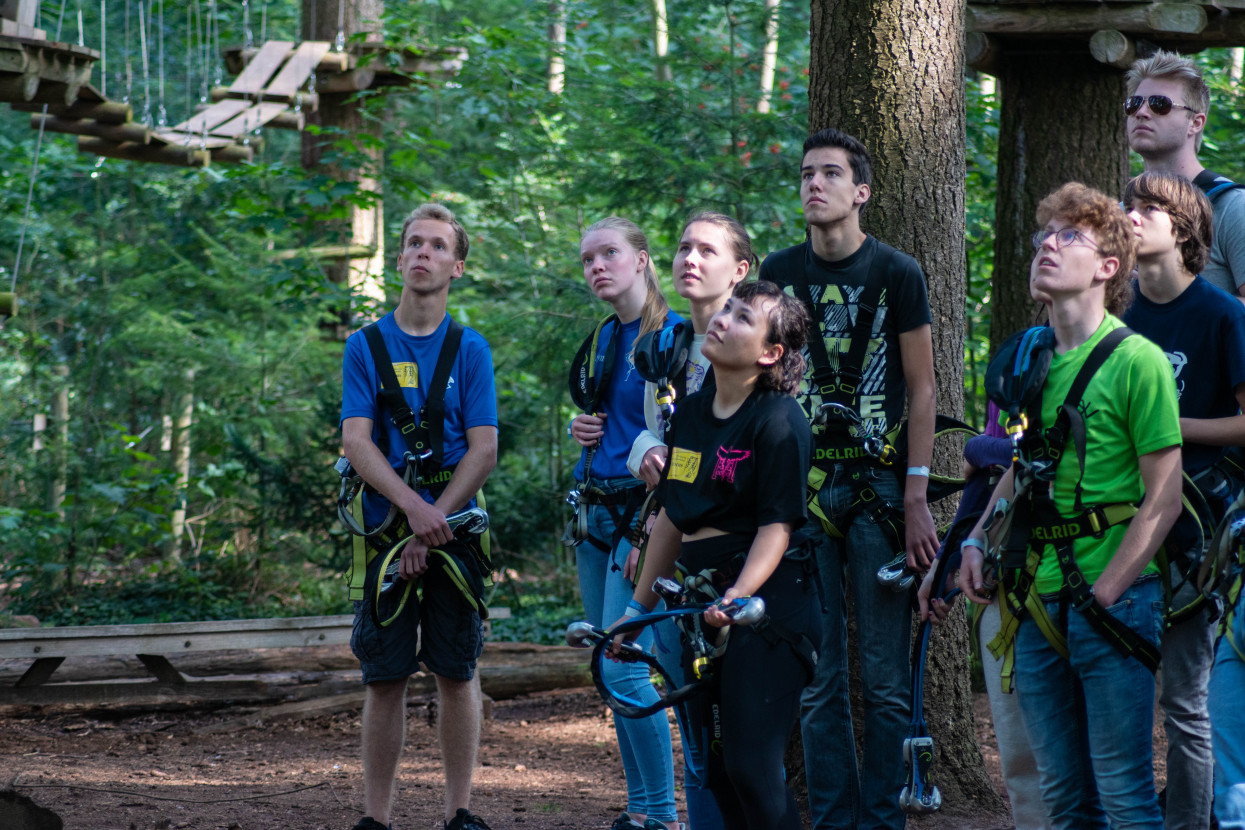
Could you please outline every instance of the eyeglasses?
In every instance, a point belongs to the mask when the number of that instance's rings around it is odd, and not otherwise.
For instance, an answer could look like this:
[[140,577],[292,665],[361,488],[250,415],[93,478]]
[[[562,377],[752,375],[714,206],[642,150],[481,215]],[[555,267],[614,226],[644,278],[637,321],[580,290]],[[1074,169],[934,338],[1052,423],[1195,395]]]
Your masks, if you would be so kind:
[[1066,227],[1056,230],[1039,230],[1032,235],[1031,240],[1035,249],[1041,249],[1048,238],[1055,236],[1055,250],[1061,250],[1067,246],[1079,243],[1098,250],[1098,245],[1086,235],[1074,227]]
[[1179,104],[1175,104],[1171,98],[1161,95],[1153,95],[1146,97],[1135,95],[1125,99],[1124,108],[1127,116],[1133,116],[1140,110],[1143,104],[1147,104],[1154,115],[1159,116],[1165,116],[1174,108],[1182,109],[1197,113],[1195,109]]

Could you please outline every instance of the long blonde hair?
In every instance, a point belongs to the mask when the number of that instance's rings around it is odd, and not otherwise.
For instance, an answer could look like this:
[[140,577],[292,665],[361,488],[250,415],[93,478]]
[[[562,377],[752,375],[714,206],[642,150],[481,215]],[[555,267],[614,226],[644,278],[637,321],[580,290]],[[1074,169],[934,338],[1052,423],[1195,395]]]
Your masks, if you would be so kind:
[[614,230],[621,233],[626,243],[636,251],[645,253],[647,257],[644,273],[646,289],[646,296],[641,315],[640,335],[663,329],[669,310],[669,305],[660,287],[650,253],[647,237],[637,224],[627,219],[616,216],[609,216],[590,225],[582,234],[581,239],[594,231],[603,230]]

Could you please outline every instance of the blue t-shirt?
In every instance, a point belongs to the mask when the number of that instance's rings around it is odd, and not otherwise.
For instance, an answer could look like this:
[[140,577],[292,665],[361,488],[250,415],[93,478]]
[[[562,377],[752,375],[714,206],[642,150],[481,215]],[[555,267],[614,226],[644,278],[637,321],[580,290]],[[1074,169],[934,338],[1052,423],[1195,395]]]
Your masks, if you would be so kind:
[[[457,463],[468,450],[466,431],[471,428],[498,425],[491,351],[483,336],[466,327],[451,371],[445,395],[445,420],[443,428],[443,465],[448,467]],[[401,474],[406,443],[386,410],[382,413],[379,398],[381,384],[365,334],[360,330],[347,339],[343,362],[343,391],[341,421],[355,416],[373,419],[372,439],[379,447],[382,430],[387,434],[389,463]],[[411,336],[402,331],[391,312],[377,323],[406,401],[417,416],[428,395],[427,384],[431,383],[450,320],[449,314],[430,336]],[[370,526],[383,520],[389,508],[388,499],[375,493],[365,495],[365,520]],[[425,489],[420,493],[427,502],[434,503],[433,495]]]
[[[1221,418],[1238,414],[1239,406],[1234,391],[1237,385],[1245,382],[1245,309],[1239,300],[1199,276],[1174,300],[1162,305],[1148,300],[1134,282],[1136,300],[1124,317],[1125,324],[1158,345],[1171,363],[1176,384],[1180,416],[1192,418]],[[1184,442],[1183,447],[1183,467],[1186,472],[1197,472],[1219,461],[1225,448]]]
[[[609,384],[601,404],[602,411],[606,413],[603,438],[594,455],[591,473],[594,479],[632,477],[626,466],[633,441],[646,427],[644,411],[644,398],[645,382],[635,367],[633,350],[643,318],[619,326],[615,323],[607,324],[601,335],[595,357],[594,376],[601,377],[611,337],[617,341]],[[583,480],[586,449],[584,449],[574,471],[576,481]],[[665,327],[680,322],[682,318],[670,311],[666,318]]]

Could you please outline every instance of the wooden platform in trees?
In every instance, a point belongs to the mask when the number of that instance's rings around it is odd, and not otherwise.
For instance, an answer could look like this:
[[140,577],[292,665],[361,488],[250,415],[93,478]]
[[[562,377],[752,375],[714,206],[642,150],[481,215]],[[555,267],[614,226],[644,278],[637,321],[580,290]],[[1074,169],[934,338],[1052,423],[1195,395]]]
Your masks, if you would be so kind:
[[1059,2],[1036,2],[1021,0],[969,0],[965,15],[967,65],[990,74],[997,67],[999,55],[1006,50],[1060,50],[1073,49],[1088,51],[1098,62],[1123,69],[1138,58],[1161,48],[1188,54],[1208,48],[1245,45],[1245,0],[1190,0],[1186,2],[1136,2],[1132,0],[1063,0]]

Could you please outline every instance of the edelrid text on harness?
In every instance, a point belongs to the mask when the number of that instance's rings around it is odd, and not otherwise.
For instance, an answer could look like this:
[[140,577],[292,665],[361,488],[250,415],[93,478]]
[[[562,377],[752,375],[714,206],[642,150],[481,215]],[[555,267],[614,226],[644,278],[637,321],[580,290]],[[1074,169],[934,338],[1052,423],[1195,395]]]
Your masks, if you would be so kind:
[[[808,508],[831,538],[845,538],[846,527],[835,527],[820,505],[818,495],[834,465],[846,465],[856,497],[845,513],[848,525],[861,512],[880,528],[896,552],[904,548],[903,505],[883,500],[869,484],[868,468],[886,468],[901,477],[907,455],[907,421],[882,434],[877,432],[860,417],[859,391],[865,377],[866,357],[888,272],[898,259],[896,250],[878,241],[857,305],[847,351],[836,351],[832,357],[820,332],[808,339],[808,349],[813,369],[811,390],[821,398],[817,411],[809,413],[813,421],[814,453],[808,479]],[[807,243],[802,267],[796,271],[791,285],[815,322],[818,318],[809,286],[808,273],[812,256],[811,244]],[[927,501],[931,503],[963,488],[964,479],[931,474]],[[964,423],[944,415],[936,415],[935,436],[955,432],[976,435],[976,431]]]
[[[1085,420],[1078,407],[1091,380],[1117,346],[1134,332],[1123,326],[1108,333],[1091,351],[1075,377],[1053,425],[1044,429],[1041,422],[1044,383],[1051,356],[1040,352],[1054,349],[1053,335],[1031,329],[1012,336],[1000,347],[987,372],[987,393],[1008,415],[1007,429],[1014,448],[1015,489],[1006,536],[986,555],[996,558],[1001,580],[1000,631],[988,646],[995,658],[1004,660],[1002,675],[1004,691],[1011,690],[1013,640],[1022,615],[1027,611],[1053,648],[1064,657],[1069,657],[1065,635],[1050,618],[1042,601],[1032,589],[1045,545],[1053,546],[1063,579],[1062,594],[1071,607],[1083,614],[1094,629],[1122,655],[1136,658],[1152,671],[1158,670],[1159,650],[1098,604],[1073,555],[1075,539],[1104,534],[1109,528],[1129,521],[1137,512],[1136,504],[1122,503],[1084,506],[1082,499],[1087,437]],[[1080,469],[1074,492],[1074,516],[1060,514],[1050,492],[1058,465],[1071,445]]]
[[[444,446],[445,396],[464,330],[462,325],[450,318],[426,399],[417,418],[406,401],[378,325],[373,323],[362,329],[381,383],[378,399],[379,409],[385,411],[402,436],[405,445],[402,481],[417,491],[426,488],[435,494],[442,492],[453,474],[453,466],[443,466]],[[342,479],[337,506],[339,518],[354,537],[352,561],[347,577],[350,600],[358,601],[366,599],[369,564],[379,555],[399,552],[412,535],[407,521],[392,503],[384,521],[372,528],[366,528],[361,494],[368,486],[343,456],[335,465]],[[471,551],[470,561],[456,560],[443,552],[433,558],[434,563],[459,571],[470,568],[474,578],[454,579],[465,597],[486,618],[485,585],[492,575],[491,541],[486,527],[484,533],[473,535],[466,545]],[[377,448],[386,456],[389,451],[387,432],[381,426]],[[476,497],[479,508],[484,509],[484,497],[481,491]]]

